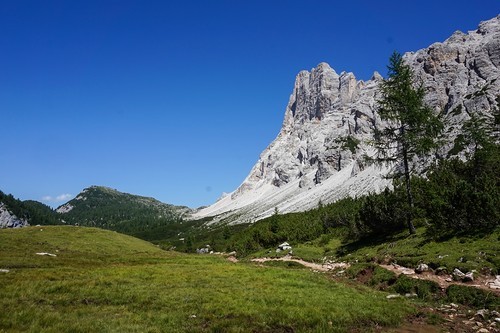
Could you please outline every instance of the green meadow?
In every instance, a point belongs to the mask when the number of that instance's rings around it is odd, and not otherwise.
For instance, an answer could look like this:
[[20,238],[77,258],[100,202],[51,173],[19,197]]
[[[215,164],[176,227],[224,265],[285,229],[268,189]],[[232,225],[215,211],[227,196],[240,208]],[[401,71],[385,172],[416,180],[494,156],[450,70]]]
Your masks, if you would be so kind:
[[[396,327],[416,310],[404,299],[386,299],[387,294],[361,286],[349,285],[334,281],[327,274],[315,273],[307,269],[289,269],[285,267],[261,266],[248,263],[233,263],[219,256],[185,254],[165,251],[150,243],[115,232],[91,228],[63,226],[46,226],[0,231],[0,269],[10,270],[0,274],[0,332],[339,332],[380,330],[381,327]],[[57,256],[40,256],[36,252],[47,252]]]

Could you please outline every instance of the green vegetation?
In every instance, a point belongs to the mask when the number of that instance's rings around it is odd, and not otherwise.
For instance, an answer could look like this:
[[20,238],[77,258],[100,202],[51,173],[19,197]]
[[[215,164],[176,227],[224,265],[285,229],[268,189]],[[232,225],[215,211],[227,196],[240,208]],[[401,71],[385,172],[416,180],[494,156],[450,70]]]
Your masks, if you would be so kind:
[[402,164],[404,170],[400,173],[395,173],[392,177],[397,178],[403,176],[406,193],[407,208],[405,209],[407,225],[410,233],[415,233],[415,228],[413,224],[414,195],[411,184],[410,177],[413,172],[412,162],[415,158],[424,156],[438,147],[438,137],[443,128],[443,124],[438,117],[434,115],[433,110],[424,104],[425,90],[422,84],[415,89],[415,76],[410,66],[404,63],[402,55],[394,51],[390,59],[388,79],[383,81],[380,86],[381,98],[378,102],[379,104],[378,112],[382,120],[386,121],[387,125],[380,129],[375,128],[375,147],[378,153],[376,161],[380,163],[395,163]]
[[[285,240],[294,246],[294,254],[307,260],[320,260],[325,256],[343,256],[357,252],[366,254],[369,259],[386,255],[397,258],[410,265],[415,265],[421,260],[454,269],[453,265],[467,266],[465,261],[457,263],[464,253],[474,257],[481,251],[487,254],[474,266],[483,265],[496,271],[499,263],[495,256],[500,253],[497,245],[500,219],[500,177],[500,148],[497,144],[478,149],[471,160],[465,162],[457,159],[440,162],[429,171],[427,178],[413,177],[414,204],[413,219],[419,233],[413,237],[404,232],[406,220],[406,189],[403,183],[394,181],[394,191],[386,190],[379,194],[373,194],[358,198],[347,198],[306,212],[287,214],[275,214],[252,225],[224,226],[213,226],[210,230],[210,237],[205,236],[201,225],[196,233],[192,232],[194,248],[209,243],[215,251],[235,251],[242,257],[252,254],[259,255],[276,255],[274,251],[277,245]],[[398,246],[388,248],[386,253],[378,247],[386,247],[390,243]],[[438,260],[433,256],[448,255],[442,260]],[[461,242],[470,243],[468,250]]]
[[360,140],[359,140],[353,136],[349,135],[348,136],[339,138],[334,141],[338,145],[337,147],[344,151],[344,150],[348,150],[353,154],[355,154],[357,149],[359,148]]
[[[146,242],[114,232],[90,228],[65,226],[61,227],[33,227],[11,230],[0,230],[0,268],[11,270],[7,273],[0,273],[0,331],[5,332],[267,332],[313,332],[324,331],[343,332],[398,325],[408,315],[415,311],[404,299],[386,300],[386,294],[361,287],[354,288],[307,270],[230,263],[222,257],[191,255],[164,251]],[[35,252],[49,252],[58,256],[38,256]]]
[[395,283],[397,279],[395,273],[389,271],[382,268],[375,264],[371,263],[355,263],[350,266],[346,271],[347,276],[352,279],[355,279],[365,284],[378,289],[385,290],[391,285]]
[[0,191],[0,202],[5,204],[12,213],[19,218],[26,218],[30,224],[34,225],[38,224],[43,225],[57,225],[62,223],[58,215],[48,206],[39,202],[30,200],[24,201],[15,198],[10,194],[8,195]]
[[483,308],[496,310],[500,308],[500,297],[496,296],[490,292],[483,290],[471,287],[456,285],[450,285],[446,291],[447,297],[450,302],[454,302],[478,308],[485,309]]
[[189,209],[186,207],[179,207],[163,203],[155,199],[120,192],[109,188],[97,186],[93,186],[86,189],[75,198],[67,203],[68,207],[72,207],[67,213],[61,214],[62,218],[68,223],[103,228],[121,232],[129,235],[140,236],[144,238],[151,238],[165,230],[170,228],[175,229],[175,224],[182,222],[182,215]]
[[457,236],[444,240],[434,240],[428,237],[424,226],[416,229],[416,234],[409,237],[405,231],[383,239],[363,240],[348,243],[339,247],[336,254],[343,260],[366,262],[393,262],[408,267],[415,267],[420,263],[426,263],[433,269],[441,268],[450,274],[456,267],[462,271],[481,270],[495,274],[499,274],[500,262],[500,229],[485,236]]
[[413,297],[423,304],[457,303],[469,307],[479,309],[490,309],[494,310],[500,308],[500,298],[491,291],[460,285],[450,285],[444,292],[436,282],[429,280],[413,278],[402,274],[397,277],[394,273],[383,268],[373,263],[357,263],[350,266],[346,271],[347,277],[376,289]]

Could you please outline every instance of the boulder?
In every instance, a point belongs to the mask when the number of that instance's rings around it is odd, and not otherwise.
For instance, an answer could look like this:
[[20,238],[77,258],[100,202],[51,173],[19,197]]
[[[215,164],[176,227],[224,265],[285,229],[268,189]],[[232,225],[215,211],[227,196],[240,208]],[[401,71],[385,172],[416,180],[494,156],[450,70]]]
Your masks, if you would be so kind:
[[289,243],[285,242],[281,244],[278,247],[279,250],[283,251],[287,250],[291,250],[292,248]]
[[415,268],[415,272],[419,274],[420,274],[424,272],[429,271],[429,266],[426,264],[422,263],[420,264]]
[[466,273],[462,279],[462,282],[470,282],[474,281],[474,276],[473,272],[470,272]]
[[452,274],[454,280],[457,281],[462,281],[462,280],[465,276],[465,274],[457,268],[455,268]]

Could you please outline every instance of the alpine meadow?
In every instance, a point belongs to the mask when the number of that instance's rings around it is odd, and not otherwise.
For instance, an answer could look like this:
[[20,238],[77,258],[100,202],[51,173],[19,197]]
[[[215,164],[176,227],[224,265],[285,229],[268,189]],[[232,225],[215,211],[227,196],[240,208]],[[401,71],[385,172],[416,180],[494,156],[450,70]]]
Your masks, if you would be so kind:
[[[10,15],[2,20],[6,84],[0,87],[5,150],[0,175],[0,332],[432,332],[500,333],[500,18],[497,2],[487,0],[480,5],[457,2],[402,4],[398,11],[386,0],[379,4],[314,2],[238,3],[216,0],[209,4],[195,0],[182,3],[152,1],[148,4],[127,0],[122,2],[18,3],[0,5]],[[282,94],[278,76],[293,79],[290,66],[305,68],[311,60],[317,66],[297,73],[280,128],[266,108],[274,108],[272,96]],[[322,60],[337,49],[339,68],[366,62],[360,74],[336,70]],[[384,54],[385,71],[373,71],[380,53]],[[215,200],[212,193],[229,186],[235,188]],[[479,16],[475,30],[457,31]],[[202,197],[214,203],[193,208]],[[279,132],[268,146],[267,133],[275,134]],[[402,47],[417,49],[402,54]]]

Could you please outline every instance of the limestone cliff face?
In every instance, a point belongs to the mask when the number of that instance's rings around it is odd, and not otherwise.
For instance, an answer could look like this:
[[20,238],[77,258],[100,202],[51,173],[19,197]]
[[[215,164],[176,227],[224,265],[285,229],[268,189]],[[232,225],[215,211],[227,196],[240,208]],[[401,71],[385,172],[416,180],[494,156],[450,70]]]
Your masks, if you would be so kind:
[[4,203],[0,202],[0,229],[3,228],[18,228],[30,225],[26,219],[19,218],[15,215],[10,212],[8,208]]
[[410,64],[425,87],[427,94],[427,103],[445,115],[446,132],[449,140],[442,150],[443,154],[447,153],[453,145],[453,139],[460,133],[463,123],[470,118],[471,113],[483,116],[491,116],[492,112],[500,107],[500,15],[495,18],[487,21],[481,22],[477,30],[466,34],[458,31],[442,43],[436,43],[425,49],[405,54],[406,61]]
[[[195,217],[212,216],[216,215],[222,218],[233,215],[235,223],[253,221],[271,214],[276,206],[281,213],[315,208],[320,200],[324,203],[334,201],[347,196],[354,196],[379,191],[390,184],[382,177],[388,170],[364,165],[362,155],[374,153],[369,144],[374,127],[383,125],[377,113],[378,84],[384,79],[376,72],[369,81],[358,81],[353,73],[336,73],[326,62],[309,71],[303,71],[298,74],[286,109],[282,128],[276,139],[262,152],[259,159],[239,188],[212,205],[196,213]],[[500,16],[482,23],[477,30],[467,33],[457,32],[444,42],[436,43],[425,49],[405,54],[404,59],[414,70],[426,89],[426,103],[445,116],[447,140],[440,153],[446,155],[453,145],[454,138],[460,133],[463,122],[473,114],[491,115],[493,110],[498,109],[500,100]]]

